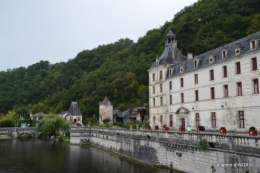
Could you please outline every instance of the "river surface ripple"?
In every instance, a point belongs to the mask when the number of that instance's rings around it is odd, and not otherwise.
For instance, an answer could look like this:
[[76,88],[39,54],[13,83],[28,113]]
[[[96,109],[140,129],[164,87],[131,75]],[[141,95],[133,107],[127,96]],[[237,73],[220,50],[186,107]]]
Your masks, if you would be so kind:
[[104,150],[89,146],[78,146],[60,142],[56,143],[52,143],[51,141],[44,141],[37,139],[33,139],[25,141],[17,139],[12,140],[0,140],[0,173],[174,173],[169,170],[155,168],[139,163],[135,162],[127,158],[119,156]]

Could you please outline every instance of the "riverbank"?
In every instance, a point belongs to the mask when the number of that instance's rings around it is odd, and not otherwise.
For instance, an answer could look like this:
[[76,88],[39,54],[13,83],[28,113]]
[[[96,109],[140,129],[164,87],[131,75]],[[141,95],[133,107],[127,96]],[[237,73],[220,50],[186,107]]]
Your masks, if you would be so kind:
[[7,135],[0,135],[0,140],[7,140],[12,139]]
[[169,173],[185,173],[185,172],[178,170],[172,168],[172,169],[166,166],[157,164],[153,164],[145,162],[143,162],[134,158],[135,157],[130,157],[120,153],[114,151],[103,147],[101,147],[97,145],[92,144],[90,143],[91,144],[87,144],[85,145],[89,145],[96,148],[103,150],[112,154],[118,157],[121,157],[126,158],[136,163],[145,165],[159,170],[168,170],[172,171]]
[[63,142],[70,143],[70,137],[60,136],[58,138],[59,142]]

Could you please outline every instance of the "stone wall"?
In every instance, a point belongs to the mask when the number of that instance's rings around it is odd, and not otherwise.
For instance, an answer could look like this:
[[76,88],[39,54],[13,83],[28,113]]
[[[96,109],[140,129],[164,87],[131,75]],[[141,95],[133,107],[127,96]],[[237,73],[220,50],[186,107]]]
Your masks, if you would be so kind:
[[[83,129],[71,131],[71,142],[78,142],[84,140],[88,140],[91,144],[131,158],[152,165],[171,167],[172,166],[176,170],[192,173],[209,173],[213,172],[222,173],[245,173],[249,170],[249,173],[255,173],[260,172],[260,155],[256,154],[246,154],[242,148],[241,151],[234,151],[230,149],[228,145],[224,145],[224,149],[218,148],[209,148],[205,150],[198,149],[198,148],[195,142],[191,140],[173,140],[172,138],[175,134],[151,131],[146,133],[146,131],[110,129],[94,128],[87,128],[84,130],[90,132],[85,134]],[[81,140],[74,140],[76,139],[80,139],[80,132],[82,135]],[[221,146],[218,142],[213,145]],[[253,147],[246,147],[248,148],[257,149]],[[166,135],[169,138],[165,138]]]

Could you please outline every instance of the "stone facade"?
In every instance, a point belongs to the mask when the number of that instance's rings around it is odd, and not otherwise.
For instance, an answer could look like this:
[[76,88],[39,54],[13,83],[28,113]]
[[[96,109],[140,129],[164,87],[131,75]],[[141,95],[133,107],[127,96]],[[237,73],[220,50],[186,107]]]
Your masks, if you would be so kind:
[[69,109],[67,113],[65,113],[65,116],[66,120],[71,122],[72,124],[76,125],[77,123],[82,124],[82,115],[78,106],[77,102],[71,102],[70,108]]
[[[151,165],[170,167],[172,166],[173,169],[190,173],[208,173],[212,172],[223,173],[244,173],[248,171],[251,173],[260,172],[260,151],[258,143],[260,137],[250,137],[243,135],[223,135],[208,133],[191,133],[171,132],[155,131],[137,130],[111,129],[80,127],[80,128],[71,128],[71,143],[78,144],[86,141],[92,145],[98,147],[108,150]],[[204,150],[198,148],[197,144],[202,139],[206,139],[208,142],[208,148]],[[226,146],[224,149],[222,145]]]
[[109,119],[112,124],[113,122],[113,106],[107,97],[106,96],[102,102],[100,102],[99,107],[99,122],[102,123],[103,123],[104,118],[105,119]]
[[205,126],[206,129],[214,130],[224,126],[229,130],[234,129],[239,131],[247,129],[251,126],[254,126],[260,130],[260,120],[257,113],[260,112],[260,98],[259,91],[260,69],[260,46],[259,42],[260,36],[260,32],[251,35],[205,53],[194,57],[190,54],[186,57],[181,54],[177,47],[177,41],[174,34],[170,31],[167,35],[165,49],[162,54],[152,65],[148,71],[149,75],[149,111],[150,115],[149,120],[151,126],[161,126],[166,125],[173,129],[182,126],[186,127],[190,126],[194,129],[200,125]]

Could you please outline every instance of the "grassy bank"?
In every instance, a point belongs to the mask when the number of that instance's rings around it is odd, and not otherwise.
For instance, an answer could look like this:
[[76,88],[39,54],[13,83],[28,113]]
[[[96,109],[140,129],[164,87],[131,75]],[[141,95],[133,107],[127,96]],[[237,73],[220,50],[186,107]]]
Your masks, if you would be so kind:
[[70,137],[60,136],[58,138],[60,142],[65,142],[70,143]]

